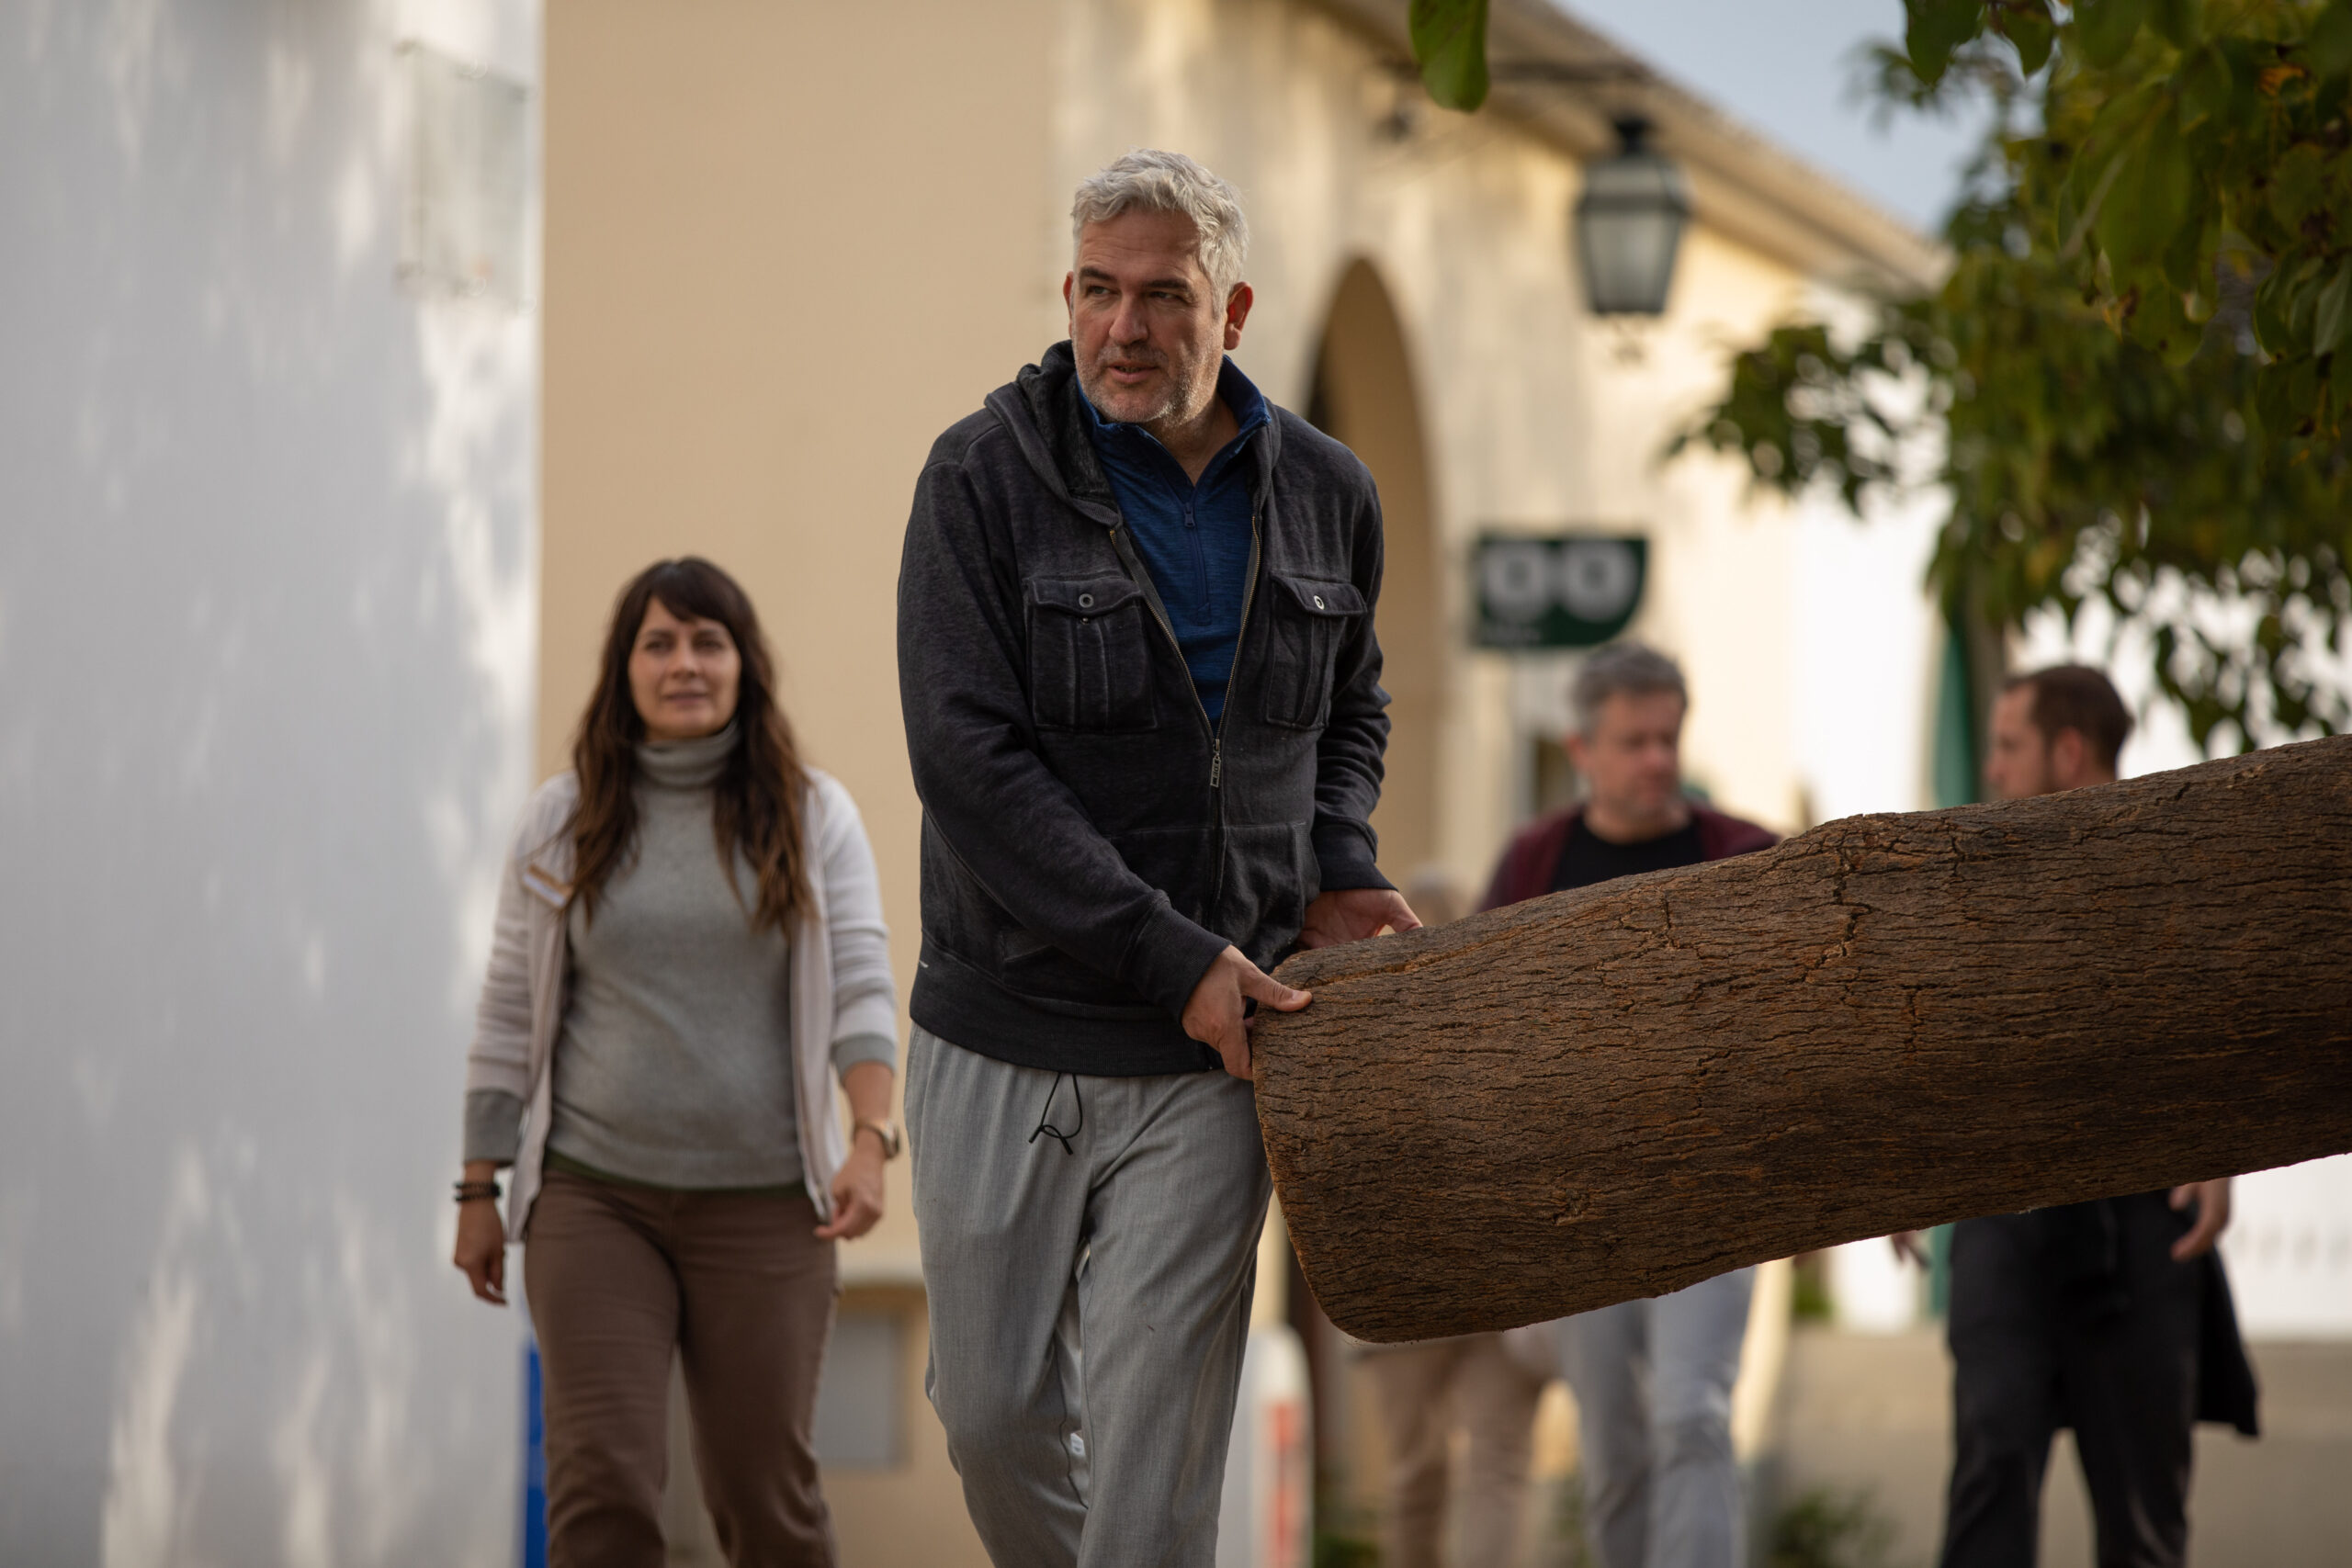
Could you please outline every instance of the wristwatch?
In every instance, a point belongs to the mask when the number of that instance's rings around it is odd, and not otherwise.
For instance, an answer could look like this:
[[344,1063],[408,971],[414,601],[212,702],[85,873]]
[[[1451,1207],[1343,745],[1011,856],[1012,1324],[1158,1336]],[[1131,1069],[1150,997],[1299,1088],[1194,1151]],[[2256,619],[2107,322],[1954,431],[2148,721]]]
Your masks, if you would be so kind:
[[854,1122],[852,1136],[853,1143],[858,1133],[871,1129],[880,1139],[886,1161],[896,1158],[902,1150],[902,1136],[896,1124],[888,1121],[860,1119]]

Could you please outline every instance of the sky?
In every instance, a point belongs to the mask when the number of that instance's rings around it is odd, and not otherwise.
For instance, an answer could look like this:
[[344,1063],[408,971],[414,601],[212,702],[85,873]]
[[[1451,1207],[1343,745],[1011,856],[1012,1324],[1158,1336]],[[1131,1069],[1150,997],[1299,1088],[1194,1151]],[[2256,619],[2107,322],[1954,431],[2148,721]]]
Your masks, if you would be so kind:
[[1883,130],[1852,89],[1857,51],[1869,40],[1899,39],[1904,18],[1902,0],[1562,0],[1565,8],[1778,144],[1826,170],[1925,231],[1933,231],[1959,191],[1959,170],[1977,134],[1977,128],[1903,112]]

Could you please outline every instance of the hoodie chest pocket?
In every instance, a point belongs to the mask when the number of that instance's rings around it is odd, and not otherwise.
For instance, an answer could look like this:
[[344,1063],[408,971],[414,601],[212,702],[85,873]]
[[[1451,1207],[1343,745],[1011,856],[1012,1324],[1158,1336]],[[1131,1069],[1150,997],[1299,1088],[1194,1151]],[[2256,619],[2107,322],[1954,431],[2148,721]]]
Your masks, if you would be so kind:
[[1334,666],[1340,647],[1367,612],[1362,592],[1351,582],[1297,577],[1279,572],[1268,572],[1275,590],[1270,610],[1272,649],[1265,683],[1267,721],[1289,728],[1316,728],[1329,722]]
[[1146,731],[1156,726],[1148,626],[1148,609],[1136,582],[1124,576],[1075,579],[1032,579],[1026,582],[1031,709],[1041,728],[1099,731]]

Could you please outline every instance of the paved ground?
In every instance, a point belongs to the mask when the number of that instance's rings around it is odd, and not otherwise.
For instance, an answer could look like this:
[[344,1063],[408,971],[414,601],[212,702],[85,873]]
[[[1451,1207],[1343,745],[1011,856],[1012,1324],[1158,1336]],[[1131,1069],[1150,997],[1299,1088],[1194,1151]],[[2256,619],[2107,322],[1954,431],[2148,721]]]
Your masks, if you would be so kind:
[[[1939,1539],[1949,1453],[1949,1364],[1938,1328],[1882,1337],[1802,1326],[1792,1337],[1773,1424],[1777,1442],[1752,1479],[1761,1525],[1776,1504],[1819,1487],[1843,1499],[1863,1490],[1895,1533],[1885,1568],[1930,1568]],[[2200,1568],[2343,1568],[2352,1562],[2352,1341],[2318,1344],[2259,1342],[2250,1347],[2263,1391],[2264,1438],[2251,1442],[2222,1428],[2199,1428],[2191,1561]],[[1531,1491],[1526,1560],[1531,1568],[1581,1568],[1582,1553],[1562,1529],[1573,1461],[1573,1417],[1557,1390],[1539,1424],[1537,1483]],[[694,1491],[682,1390],[673,1389],[673,1483],[664,1510],[672,1568],[718,1568],[723,1561]],[[2060,1436],[2045,1501],[2042,1568],[2086,1568],[2092,1562],[2087,1510],[2068,1438]]]
[[[1778,1415],[1781,1443],[1765,1483],[1785,1499],[1819,1486],[1842,1495],[1865,1487],[1897,1533],[1888,1562],[1901,1568],[1931,1564],[1939,1533],[1949,1447],[1949,1364],[1939,1329],[1881,1337],[1804,1327],[1793,1337]],[[2264,1438],[2252,1442],[2222,1428],[2200,1427],[2192,1504],[2192,1562],[2207,1568],[2340,1568],[2352,1559],[2352,1343],[2272,1343],[2249,1347],[2263,1391]],[[2072,1568],[2092,1562],[2086,1504],[2068,1438],[2060,1437],[2045,1497],[2042,1561],[2046,1568]]]

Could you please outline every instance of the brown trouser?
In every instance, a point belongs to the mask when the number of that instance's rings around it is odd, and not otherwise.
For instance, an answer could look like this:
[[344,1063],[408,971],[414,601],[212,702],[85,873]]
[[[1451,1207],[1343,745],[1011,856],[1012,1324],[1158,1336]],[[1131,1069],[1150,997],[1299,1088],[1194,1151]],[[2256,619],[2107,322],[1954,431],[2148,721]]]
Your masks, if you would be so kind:
[[1481,1333],[1447,1339],[1369,1350],[1364,1361],[1379,1392],[1391,1452],[1383,1562],[1391,1568],[1437,1568],[1445,1510],[1451,1432],[1458,1426],[1468,1433],[1467,1464],[1459,1506],[1464,1568],[1507,1568],[1517,1561],[1536,1409],[1545,1382],[1506,1352],[1499,1334]]
[[523,1265],[544,1374],[549,1553],[551,1568],[662,1568],[665,1551],[658,1517],[667,1470],[667,1398],[673,1352],[682,1366],[692,1416],[695,1459],[719,1542],[733,1568],[831,1568],[836,1554],[810,1436],[821,1358],[831,1324],[837,1279],[834,1244],[814,1237],[817,1216],[806,1196],[740,1192],[677,1192],[549,1171],[530,1217]]

